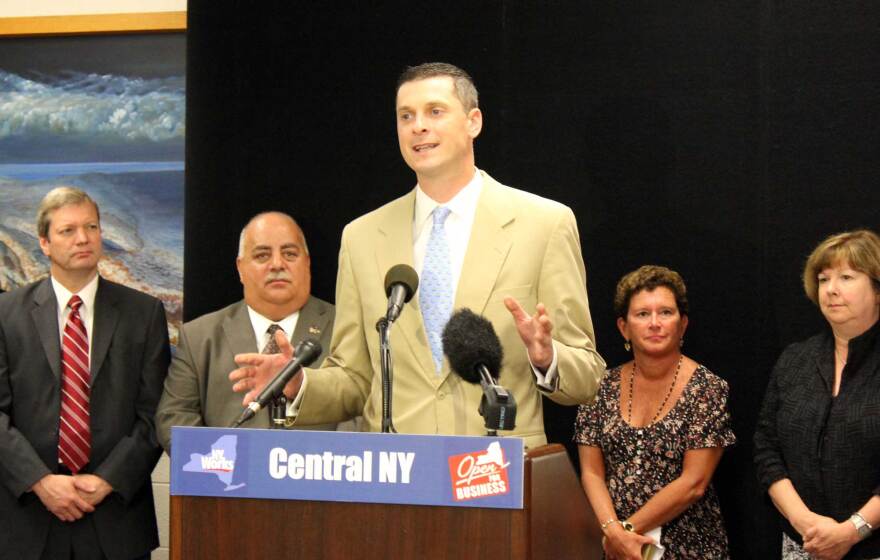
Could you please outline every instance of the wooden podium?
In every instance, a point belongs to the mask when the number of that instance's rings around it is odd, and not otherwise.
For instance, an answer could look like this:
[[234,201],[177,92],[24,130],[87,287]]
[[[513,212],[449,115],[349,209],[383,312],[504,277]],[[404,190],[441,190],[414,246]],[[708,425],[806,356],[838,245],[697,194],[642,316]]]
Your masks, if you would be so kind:
[[178,560],[233,558],[384,559],[545,559],[560,560],[570,558],[588,560],[601,558],[601,532],[562,445],[553,444],[527,451],[524,474],[524,510],[460,507],[183,496],[171,496],[171,558]]

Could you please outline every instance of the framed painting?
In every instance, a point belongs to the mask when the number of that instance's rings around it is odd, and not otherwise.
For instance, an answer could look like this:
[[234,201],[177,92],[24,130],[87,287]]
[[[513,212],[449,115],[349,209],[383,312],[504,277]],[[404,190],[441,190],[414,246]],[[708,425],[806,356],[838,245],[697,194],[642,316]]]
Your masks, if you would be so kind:
[[104,254],[98,267],[103,277],[161,298],[165,305],[173,343],[182,319],[185,107],[185,32],[185,16],[161,22],[127,15],[0,19],[0,157],[0,289],[8,291],[48,275],[48,262],[40,249],[34,218],[41,198],[51,189],[65,184],[85,190],[100,206]]

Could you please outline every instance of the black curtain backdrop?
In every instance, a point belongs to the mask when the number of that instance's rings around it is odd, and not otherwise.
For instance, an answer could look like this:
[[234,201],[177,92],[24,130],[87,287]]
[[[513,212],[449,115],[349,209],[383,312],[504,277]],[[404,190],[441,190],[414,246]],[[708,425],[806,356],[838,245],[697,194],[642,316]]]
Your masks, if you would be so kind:
[[[477,164],[500,181],[555,199],[572,207],[578,217],[598,348],[610,365],[626,360],[610,303],[617,279],[643,263],[664,264],[681,272],[690,288],[691,316],[684,351],[727,380],[738,445],[727,452],[716,476],[734,559],[778,558],[779,525],[775,512],[757,487],[751,461],[751,438],[769,370],[782,348],[819,330],[824,321],[802,293],[799,277],[804,259],[817,242],[833,232],[860,227],[878,228],[880,193],[876,183],[880,122],[880,5],[862,2],[584,2],[354,3],[318,8],[319,3],[219,2],[189,0],[185,316],[189,320],[242,297],[234,265],[239,230],[251,215],[270,208],[291,212],[303,226],[312,253],[313,293],[333,301],[340,232],[348,221],[411,189],[415,180],[398,153],[393,110],[396,77],[405,66],[433,60],[450,61],[470,71],[478,85],[486,125],[477,143]],[[546,418],[550,440],[570,442],[575,409],[548,404]]]

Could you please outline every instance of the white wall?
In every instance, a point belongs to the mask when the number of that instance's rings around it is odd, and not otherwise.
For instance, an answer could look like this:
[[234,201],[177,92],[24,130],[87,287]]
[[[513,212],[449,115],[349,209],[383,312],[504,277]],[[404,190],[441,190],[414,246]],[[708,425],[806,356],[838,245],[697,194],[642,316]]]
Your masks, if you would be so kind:
[[187,11],[187,0],[26,0],[0,0],[0,17],[25,17],[100,14]]
[[160,547],[152,552],[152,560],[167,560],[169,557],[169,527],[170,523],[169,488],[170,477],[169,476],[169,456],[164,452],[153,473],[152,478],[153,489],[158,523]]

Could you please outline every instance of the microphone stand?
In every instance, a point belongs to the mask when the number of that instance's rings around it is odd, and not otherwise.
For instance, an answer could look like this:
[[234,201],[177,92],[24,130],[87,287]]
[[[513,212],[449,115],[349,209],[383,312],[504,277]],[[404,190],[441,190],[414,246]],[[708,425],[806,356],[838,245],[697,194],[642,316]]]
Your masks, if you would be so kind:
[[377,321],[376,328],[379,334],[380,356],[382,383],[382,420],[381,429],[382,433],[397,433],[392,421],[392,391],[391,393],[393,375],[392,371],[393,367],[390,340],[390,330],[392,323],[386,317],[382,317]]
[[497,430],[495,426],[492,426],[491,416],[491,412],[487,409],[489,405],[487,395],[495,384],[491,376],[485,368],[478,368],[481,378],[480,384],[484,394],[483,395],[479,408],[479,412],[484,419],[487,430],[487,436],[492,437],[497,437]]
[[287,406],[287,399],[282,391],[278,396],[273,398],[269,408],[270,422],[270,429],[285,429]]

